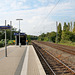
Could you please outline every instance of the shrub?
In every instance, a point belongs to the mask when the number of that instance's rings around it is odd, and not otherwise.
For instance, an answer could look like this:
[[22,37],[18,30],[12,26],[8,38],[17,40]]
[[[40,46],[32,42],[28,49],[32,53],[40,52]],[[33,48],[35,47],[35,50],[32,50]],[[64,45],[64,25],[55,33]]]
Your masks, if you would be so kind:
[[8,45],[14,45],[15,44],[14,40],[9,40],[8,43]]
[[4,44],[1,40],[0,43],[0,47],[4,47]]
[[61,40],[60,43],[68,43],[69,44],[73,42],[71,41],[65,40]]
[[2,38],[1,42],[5,45],[5,42]]

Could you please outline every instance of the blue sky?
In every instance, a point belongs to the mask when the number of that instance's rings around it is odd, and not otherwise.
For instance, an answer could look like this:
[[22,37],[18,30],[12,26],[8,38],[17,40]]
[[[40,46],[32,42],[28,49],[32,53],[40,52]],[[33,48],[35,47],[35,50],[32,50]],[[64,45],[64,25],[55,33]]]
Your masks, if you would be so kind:
[[[22,21],[21,22],[21,32],[24,32],[28,34],[34,35],[38,35],[44,32],[44,33],[54,31],[56,31],[56,21],[61,22],[63,26],[64,21],[65,22],[67,22],[67,23],[72,21],[73,23],[75,20],[75,0],[60,0],[60,1],[56,7],[54,9],[53,8],[57,2],[59,1],[57,0],[0,0],[0,25],[4,25],[4,20],[7,20],[7,24],[9,24],[11,20],[13,22],[12,26],[17,28],[17,31],[19,27],[18,26],[18,21],[16,21],[17,18],[21,18],[24,20]],[[53,9],[53,10],[49,15],[49,12]],[[48,16],[46,19],[47,14]]]

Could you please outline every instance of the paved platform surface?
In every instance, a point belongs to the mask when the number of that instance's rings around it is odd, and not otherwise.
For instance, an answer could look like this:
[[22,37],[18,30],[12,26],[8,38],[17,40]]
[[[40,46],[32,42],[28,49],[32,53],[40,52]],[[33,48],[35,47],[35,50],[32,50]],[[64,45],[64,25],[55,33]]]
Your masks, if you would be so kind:
[[13,46],[12,48],[12,46],[7,49],[12,50],[8,55],[8,57],[6,57],[0,58],[0,75],[46,75],[41,64],[35,51],[32,45],[29,45],[20,47],[16,46]]
[[[20,61],[20,62],[23,55],[24,55],[26,50],[25,50],[25,46],[22,47],[20,48],[20,47],[15,47],[15,46],[9,49],[13,49],[13,51],[10,54],[8,54],[8,57],[5,57],[4,58],[0,60],[0,75],[17,75],[15,74],[16,71]],[[24,54],[23,54],[24,53]],[[18,74],[17,74],[18,75]]]
[[30,46],[29,47],[29,54],[28,58],[29,56],[28,60],[28,64],[27,75],[46,75],[40,62],[38,58],[34,49],[32,45]]

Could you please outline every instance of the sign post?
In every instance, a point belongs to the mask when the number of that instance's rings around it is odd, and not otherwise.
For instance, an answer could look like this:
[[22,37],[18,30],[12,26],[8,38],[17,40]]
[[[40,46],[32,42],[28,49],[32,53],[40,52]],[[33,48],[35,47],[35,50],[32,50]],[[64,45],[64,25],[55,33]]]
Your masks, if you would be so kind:
[[[5,57],[7,57],[7,47],[6,36],[6,28],[5,30]],[[5,21],[5,27],[6,25],[6,19]]]
[[12,27],[10,26],[6,26],[6,19],[5,22],[5,26],[0,26],[0,29],[5,29],[5,57],[7,57],[7,45],[6,34],[6,29],[10,29]]

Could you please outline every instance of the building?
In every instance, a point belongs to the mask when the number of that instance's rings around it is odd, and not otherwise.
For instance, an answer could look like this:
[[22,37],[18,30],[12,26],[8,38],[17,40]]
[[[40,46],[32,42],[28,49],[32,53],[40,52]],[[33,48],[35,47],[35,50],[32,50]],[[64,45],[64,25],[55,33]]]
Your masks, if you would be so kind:
[[[21,45],[26,45],[26,41],[27,35],[24,33],[20,33],[20,41]],[[14,33],[15,37],[15,44],[18,45],[19,45],[19,33]]]

